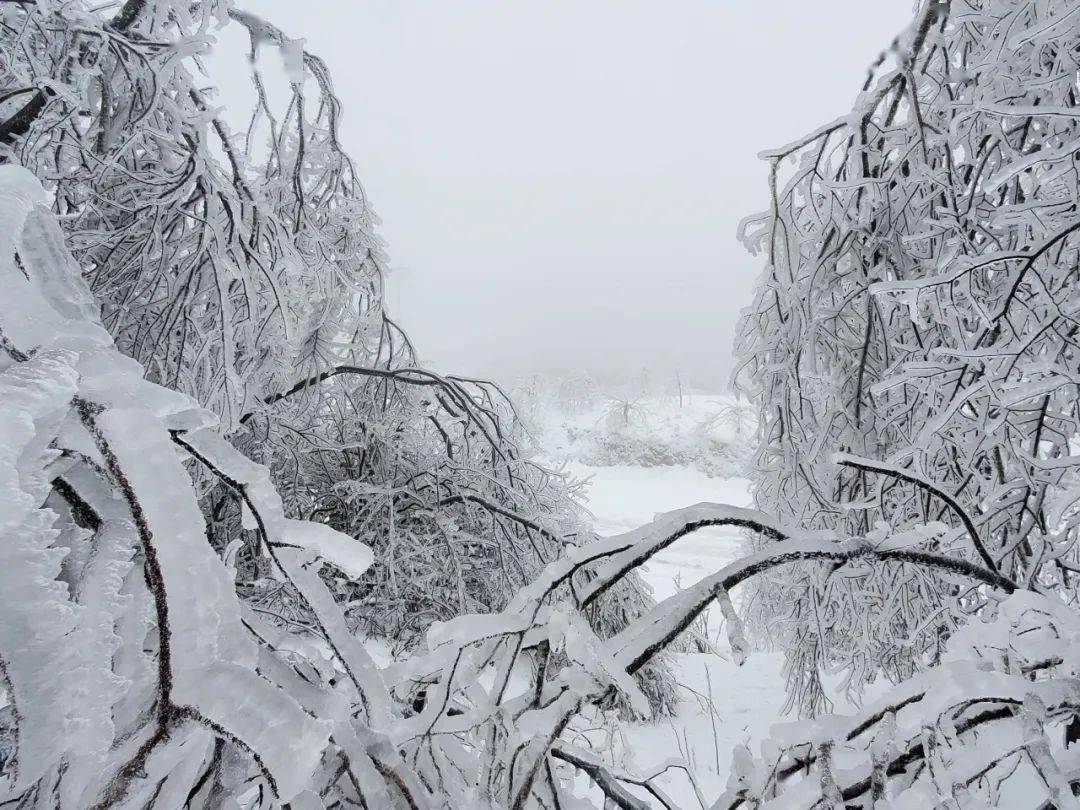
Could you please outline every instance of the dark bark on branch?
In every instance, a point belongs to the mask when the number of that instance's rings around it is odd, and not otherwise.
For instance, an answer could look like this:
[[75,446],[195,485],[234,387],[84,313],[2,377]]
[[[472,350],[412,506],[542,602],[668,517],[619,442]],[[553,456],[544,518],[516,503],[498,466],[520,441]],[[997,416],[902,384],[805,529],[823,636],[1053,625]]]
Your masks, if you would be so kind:
[[96,531],[101,527],[102,521],[100,517],[90,504],[84,500],[72,486],[64,478],[58,477],[51,482],[53,489],[68,505],[75,521],[80,527]]
[[160,703],[159,709],[163,715],[171,703],[172,674],[171,655],[171,629],[169,624],[168,605],[163,574],[157,554],[153,534],[137,496],[109,443],[95,422],[101,407],[79,397],[74,403],[83,424],[92,438],[105,463],[105,467],[120,491],[134,522],[143,552],[147,584],[154,598],[158,639],[158,696]]
[[110,27],[121,32],[126,31],[136,20],[146,5],[147,0],[126,0],[120,11],[116,14],[110,23]]
[[904,562],[966,576],[1008,593],[1015,591],[1018,587],[1008,578],[970,562],[928,553],[908,550],[891,550],[879,551],[867,546],[855,548],[844,548],[812,550],[782,551],[737,570],[717,584],[716,588],[706,591],[659,637],[634,654],[626,669],[628,673],[633,674],[689,627],[723,590],[728,591],[753,576],[782,565],[805,560],[830,560],[840,563],[861,559],[870,559],[885,562]]
[[54,95],[54,91],[42,89],[37,91],[29,101],[8,119],[0,123],[0,145],[7,145],[28,132],[30,127],[45,108],[49,96]]
[[549,540],[558,544],[565,543],[564,539],[547,530],[534,521],[524,517],[497,505],[480,496],[472,494],[464,494],[449,496],[439,500],[435,505],[442,506],[465,502],[474,503],[494,513],[507,518],[527,528],[537,532]]
[[590,758],[586,758],[566,749],[554,745],[549,752],[551,756],[571,764],[588,775],[593,782],[613,804],[622,810],[649,810],[649,804],[630,793],[608,769],[601,763]]
[[[836,460],[839,465],[860,470],[885,475],[910,483],[931,493],[946,503],[962,522],[977,552],[989,569],[1001,577],[999,567],[987,550],[971,518],[955,498],[944,490],[929,482],[900,470],[884,466],[879,466],[868,460],[845,456],[839,456]],[[1012,583],[1013,590],[1018,587],[1016,583]]]
[[[412,368],[388,369],[347,365],[342,365],[331,368],[299,381],[285,391],[266,396],[263,400],[264,404],[271,405],[318,385],[332,378],[343,375],[353,375],[387,379],[413,386],[442,388],[450,393],[457,404],[464,405],[460,387],[436,374],[422,369]],[[248,412],[241,416],[239,423],[244,425],[254,416],[255,412]]]
[[[16,139],[26,134],[34,122],[45,109],[48,99],[56,95],[52,88],[42,88],[37,91],[29,102],[8,119],[0,123],[0,145],[9,145]],[[123,6],[109,24],[113,30],[123,33],[134,23],[146,5],[146,0],[126,0]]]
[[689,522],[668,536],[662,542],[653,545],[623,565],[606,580],[590,583],[589,590],[583,598],[581,604],[583,608],[590,605],[632,570],[644,564],[656,554],[683,537],[702,528],[722,526],[735,526],[749,529],[776,541],[785,541],[789,536],[775,528],[755,521],[731,517],[723,517]]

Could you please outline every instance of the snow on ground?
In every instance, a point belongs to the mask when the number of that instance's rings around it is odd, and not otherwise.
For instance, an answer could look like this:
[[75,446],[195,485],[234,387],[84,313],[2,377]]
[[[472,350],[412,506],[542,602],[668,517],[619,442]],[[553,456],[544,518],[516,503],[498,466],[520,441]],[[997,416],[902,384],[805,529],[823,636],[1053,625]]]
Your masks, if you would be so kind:
[[[541,462],[586,483],[583,493],[597,533],[606,537],[648,524],[657,514],[705,501],[750,506],[749,480],[731,475],[745,469],[746,440],[753,433],[745,404],[725,395],[695,394],[680,401],[675,397],[644,397],[634,400],[628,415],[619,410],[619,400],[598,400],[569,410],[549,402],[531,413]],[[627,725],[595,717],[577,725],[575,744],[601,752],[609,764],[641,775],[662,772],[655,781],[679,809],[707,808],[726,788],[734,747],[745,744],[756,754],[774,724],[796,719],[780,714],[786,700],[782,652],[753,652],[741,667],[733,661],[721,612],[718,606],[705,615],[705,631],[713,652],[672,654],[671,661],[682,695],[678,715],[655,723]],[[710,575],[746,553],[744,533],[737,529],[715,527],[691,533],[657,555],[641,573],[660,601]],[[584,775],[578,774],[574,789],[600,807],[602,797]],[[853,709],[839,687],[839,678],[826,677],[838,713]],[[674,760],[685,761],[690,768],[663,768]],[[637,463],[612,463],[605,453]],[[634,790],[640,797],[659,807],[644,791]],[[883,685],[867,690],[867,699],[882,689]],[[731,594],[738,606],[740,593]]]
[[[594,516],[596,531],[603,536],[621,533],[638,527],[652,520],[656,514],[706,501],[743,506],[750,506],[749,481],[739,478],[712,478],[695,469],[681,466],[643,467],[624,465],[593,467],[577,462],[569,462],[565,468],[570,475],[587,482],[587,507]],[[739,530],[715,526],[692,533],[658,555],[647,568],[645,576],[657,599],[662,599],[714,572],[739,556],[743,537]]]
[[[640,773],[650,773],[674,758],[688,762],[706,806],[724,790],[734,745],[748,743],[755,751],[773,723],[778,722],[785,697],[781,653],[753,653],[741,668],[731,661],[718,609],[709,617],[708,634],[718,653],[677,654],[672,662],[684,697],[678,716],[655,724],[640,724],[625,728],[614,741],[615,754],[608,761]],[[588,506],[595,517],[597,531],[603,535],[621,532],[648,522],[657,513],[703,501],[724,502],[742,506],[749,505],[748,480],[715,478],[689,467],[636,467],[626,465],[595,467],[572,461],[566,468],[575,477],[588,479]],[[713,527],[689,535],[658,555],[643,574],[659,600],[719,569],[740,556],[743,539],[739,531]],[[699,807],[698,795],[683,770],[670,769],[656,781],[679,808]],[[602,744],[607,738],[598,732],[587,734],[578,744]],[[587,780],[579,779],[580,790],[588,791]]]

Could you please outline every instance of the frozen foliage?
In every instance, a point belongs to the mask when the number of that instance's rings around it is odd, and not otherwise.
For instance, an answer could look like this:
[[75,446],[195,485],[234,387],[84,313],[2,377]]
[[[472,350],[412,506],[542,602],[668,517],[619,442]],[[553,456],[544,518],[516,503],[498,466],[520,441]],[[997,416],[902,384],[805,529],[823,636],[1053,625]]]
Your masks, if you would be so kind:
[[[760,223],[770,261],[742,334],[744,381],[752,375],[762,415],[757,510],[702,502],[623,534],[593,539],[557,479],[519,454],[511,405],[494,386],[419,369],[404,336],[383,316],[370,214],[336,141],[337,106],[323,65],[269,23],[226,6],[129,0],[111,14],[79,3],[0,3],[0,150],[0,611],[0,804],[22,807],[581,808],[572,783],[582,773],[607,805],[674,807],[655,783],[574,744],[613,700],[643,716],[664,705],[656,660],[719,601],[735,651],[747,646],[728,594],[744,583],[779,572],[758,595],[775,617],[786,598],[795,606],[780,634],[790,646],[794,701],[815,718],[778,728],[759,753],[742,747],[718,807],[1073,807],[1080,788],[1080,620],[1075,603],[1077,381],[1075,103],[1080,18],[1063,0],[924,0],[914,24],[870,77],[854,113],[773,154],[774,208]],[[230,19],[250,31],[258,109],[250,137],[270,131],[266,164],[237,149],[187,73],[211,27]],[[757,539],[755,551],[651,606],[639,591],[635,571],[692,531],[711,526],[741,527]],[[821,716],[820,667],[846,664],[858,682],[883,671],[898,682],[890,694],[849,717]],[[256,64],[261,47],[278,47],[288,68],[292,102],[282,117],[273,114]],[[392,656],[376,659],[363,634],[370,630],[407,639]]]
[[[1025,586],[1050,589],[1070,604],[1076,597],[1078,394],[1077,282],[1080,251],[1077,84],[1080,20],[1074,3],[1059,0],[925,0],[911,26],[875,64],[852,111],[798,141],[763,155],[771,165],[772,210],[743,222],[743,238],[767,262],[754,301],[741,322],[739,383],[758,398],[761,435],[755,503],[784,520],[889,542],[892,535],[942,523],[922,544],[987,566]],[[846,666],[854,687],[880,673],[900,681],[940,655],[944,639],[985,604],[985,593],[951,586],[919,570],[839,577],[820,567],[762,589],[761,603],[779,641],[790,649],[792,700],[804,714],[828,709],[817,673],[823,667]]]
[[594,466],[625,464],[647,467],[660,466],[689,466],[715,477],[741,476],[746,472],[751,432],[729,429],[732,422],[742,428],[738,404],[713,402],[709,413],[694,421],[663,407],[670,402],[636,402],[613,400],[607,404],[603,417],[596,423],[584,429],[570,425],[565,427],[570,444],[579,448],[576,456],[581,462]]
[[[762,436],[758,457],[756,504],[786,521],[860,539],[876,558],[795,568],[757,588],[759,610],[787,650],[792,704],[814,718],[777,729],[756,758],[745,758],[716,808],[925,807],[1077,807],[1080,789],[1078,677],[1073,650],[1080,622],[1076,588],[1078,394],[1077,275],[1080,264],[1076,104],[1080,26],[1075,3],[1040,0],[924,1],[911,27],[874,66],[852,113],[765,157],[772,163],[772,210],[743,224],[745,241],[768,257],[753,307],[743,316],[739,381],[758,398]],[[898,685],[850,718],[829,715],[820,673],[834,666],[847,668],[853,688],[883,672]],[[924,564],[927,552],[976,565],[999,580],[994,588],[958,581],[953,571]]]
[[[329,733],[325,723],[308,715],[292,697],[256,674],[259,649],[246,628],[230,574],[206,540],[206,528],[190,478],[175,447],[172,432],[196,433],[215,420],[188,397],[145,382],[139,365],[119,354],[98,320],[87,317],[92,302],[80,275],[69,273],[65,249],[41,204],[47,200],[35,178],[22,168],[0,166],[0,231],[5,237],[0,273],[5,294],[0,305],[3,349],[3,463],[4,586],[0,590],[5,616],[0,652],[14,723],[15,750],[5,767],[10,789],[26,798],[80,808],[128,791],[136,772],[153,775],[135,791],[178,807],[191,787],[182,780],[212,748],[215,735],[253,753],[275,789],[290,796],[298,792],[314,770]],[[136,716],[118,716],[116,706],[136,702]],[[119,755],[127,764],[111,771],[105,764]],[[152,744],[160,745],[162,755],[151,759]]]
[[[995,616],[973,621],[949,639],[940,664],[908,680],[855,715],[777,726],[760,759],[742,766],[749,775],[732,782],[716,808],[760,807],[819,808],[825,795],[839,796],[845,807],[984,807],[1077,808],[1073,785],[1080,776],[1080,752],[1065,742],[1077,737],[1065,730],[1075,724],[1080,704],[1080,670],[1076,652],[1080,619],[1073,608],[1031,591],[1019,591],[996,606]],[[826,750],[834,766],[827,779],[823,757]]]
[[[8,748],[0,777],[3,796],[24,806],[219,806],[224,799],[249,807],[290,803],[313,807],[362,801],[369,806],[516,806],[564,788],[551,763],[559,733],[578,712],[619,692],[638,713],[649,714],[649,702],[632,676],[661,648],[639,650],[656,633],[599,638],[586,617],[642,561],[698,524],[755,521],[754,513],[704,505],[631,534],[577,547],[551,563],[497,615],[466,616],[433,627],[426,651],[380,668],[354,633],[332,589],[335,569],[356,577],[373,561],[366,546],[326,525],[289,519],[268,469],[246,458],[216,431],[217,418],[190,397],[147,381],[137,363],[118,352],[44,205],[49,200],[34,176],[18,166],[0,168],[1,255],[0,354],[2,504],[5,620],[0,641]],[[207,476],[218,481],[243,508],[232,541],[219,551],[212,542],[198,496]],[[248,544],[263,586],[286,591],[296,619],[264,608],[236,567],[238,544]],[[597,765],[568,746],[559,759],[595,771]],[[536,681],[528,690],[508,687],[515,672]]]
[[[673,634],[674,622],[601,640],[581,613],[656,549],[685,533],[687,522],[755,521],[755,514],[705,505],[624,536],[582,546],[550,565],[498,615],[459,618],[433,627],[426,651],[380,669],[351,630],[319,571],[327,564],[358,575],[371,560],[360,543],[323,525],[290,520],[265,468],[244,457],[215,431],[216,418],[189,397],[146,381],[138,364],[119,352],[93,312],[92,299],[53,228],[28,227],[31,220],[48,220],[42,186],[22,167],[0,166],[0,231],[6,238],[0,272],[6,294],[0,302],[3,510],[5,532],[0,649],[13,743],[0,783],[7,798],[28,806],[218,806],[224,797],[248,807],[285,802],[316,807],[347,800],[373,806],[520,806],[530,796],[560,789],[546,758],[560,732],[581,708],[619,690],[640,713],[650,706],[631,676],[653,652],[642,648]],[[238,593],[234,548],[220,556],[209,541],[197,490],[197,472],[219,479],[246,511],[238,537],[253,543],[269,579],[288,589],[304,610],[305,626],[270,621]],[[508,690],[511,674],[525,666],[536,686]],[[588,577],[581,568],[602,561]]]
[[[228,0],[126,0],[121,6],[66,0],[62,2],[0,3],[0,161],[25,166],[44,184],[58,220],[33,215],[27,227],[47,231],[40,244],[57,245],[58,222],[73,253],[42,256],[42,273],[83,276],[117,349],[142,364],[149,380],[187,394],[215,415],[235,446],[269,468],[289,519],[311,518],[365,542],[374,560],[339,557],[331,589],[349,603],[348,623],[411,647],[433,621],[499,607],[562,549],[563,543],[590,534],[581,509],[559,477],[521,457],[520,428],[512,405],[496,385],[421,369],[409,339],[383,311],[384,250],[375,232],[377,220],[338,137],[341,113],[331,77],[320,59],[268,21],[234,7]],[[229,24],[250,34],[251,115],[239,133],[214,101],[213,79],[200,66],[218,28]],[[200,470],[199,498],[214,548],[223,553],[249,521],[226,484]],[[306,622],[286,591],[266,581],[251,542],[239,542],[230,558],[256,607]],[[593,616],[598,631],[609,635],[642,609],[643,594],[630,582]],[[670,680],[660,668],[649,691],[656,709],[670,700]],[[267,62],[285,64],[288,87],[275,87]],[[329,534],[296,539],[331,555]]]
[[[961,558],[924,551],[907,543],[884,544],[786,528],[758,511],[706,503],[672,512],[625,534],[568,547],[494,614],[463,615],[431,626],[423,649],[380,665],[348,625],[331,570],[359,574],[372,560],[361,543],[324,525],[289,519],[267,469],[238,452],[215,428],[216,417],[188,396],[148,382],[137,363],[121,354],[96,316],[89,292],[53,228],[29,225],[50,219],[41,185],[22,167],[0,166],[0,233],[4,233],[0,310],[1,522],[5,528],[0,647],[9,749],[0,774],[0,799],[27,807],[228,806],[509,808],[573,806],[572,773],[583,772],[606,798],[623,807],[673,806],[651,779],[609,767],[596,753],[579,749],[562,736],[617,694],[642,715],[651,709],[634,676],[682,634],[716,599],[728,605],[729,590],[775,567],[825,560],[840,569],[883,563],[934,569],[953,580],[1005,594],[1017,589],[1009,577]],[[941,665],[944,684],[923,687],[925,712],[1002,706],[976,715],[979,724],[1001,720],[1010,748],[982,746],[961,757],[929,756],[937,731],[892,709],[891,744],[875,735],[872,756],[888,778],[910,764],[925,779],[953,780],[961,772],[978,788],[985,747],[993,767],[1018,754],[1044,779],[1047,796],[1070,797],[1069,766],[1048,731],[1073,709],[1073,652],[1080,630],[1072,608],[1025,591],[1002,603],[996,618],[952,639],[961,663]],[[607,639],[596,635],[587,614],[640,566],[690,532],[708,526],[741,526],[770,542],[759,551],[669,597]],[[769,776],[743,752],[728,801],[738,804],[787,789],[782,778],[813,766],[821,777],[797,782],[833,800],[856,791],[840,758],[862,750],[836,741],[838,722],[810,727],[811,745],[779,739],[780,769]],[[257,606],[236,566],[236,545],[216,550],[197,502],[203,475],[218,480],[244,509],[233,540],[248,544],[265,581],[289,592],[297,621]],[[962,716],[942,732],[952,741],[970,729]]]

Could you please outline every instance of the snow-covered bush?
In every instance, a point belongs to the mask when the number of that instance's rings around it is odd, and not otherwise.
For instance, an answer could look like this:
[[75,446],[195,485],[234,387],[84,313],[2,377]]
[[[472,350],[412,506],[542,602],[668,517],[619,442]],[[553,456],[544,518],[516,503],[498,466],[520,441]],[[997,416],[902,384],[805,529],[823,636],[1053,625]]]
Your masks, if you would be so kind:
[[[717,404],[715,411],[704,417],[693,420],[669,409],[651,409],[648,405],[614,401],[607,404],[608,411],[599,423],[585,427],[568,423],[565,427],[569,446],[576,451],[575,458],[590,466],[629,465],[645,467],[668,466],[694,467],[707,475],[721,478],[740,477],[746,474],[751,453],[750,432],[745,430],[738,404]],[[730,412],[738,413],[737,421],[730,421]],[[661,400],[660,406],[671,404]]]
[[789,807],[867,807],[922,808],[929,807],[1076,808],[1080,776],[1080,746],[1074,746],[1080,719],[1080,617],[1074,607],[1025,589],[993,605],[994,610],[968,624],[949,639],[939,664],[909,679],[852,715],[778,725],[757,758],[743,751],[726,795],[714,806],[723,810],[778,805]]
[[[0,404],[2,567],[0,656],[13,750],[4,764],[4,793],[23,806],[85,807],[154,800],[172,808],[184,805],[207,761],[219,762],[214,781],[199,790],[242,794],[241,774],[225,764],[237,757],[251,760],[272,791],[293,797],[303,790],[328,740],[328,728],[287,688],[262,674],[270,665],[259,645],[282,635],[236,598],[231,565],[241,538],[236,539],[223,560],[211,546],[184,455],[226,477],[238,495],[257,506],[261,544],[285,580],[319,595],[318,579],[303,567],[325,560],[356,577],[372,562],[370,548],[325,526],[287,519],[263,469],[243,458],[212,430],[216,418],[187,396],[147,382],[138,363],[120,354],[100,322],[96,302],[67,251],[40,184],[26,169],[0,165]],[[304,683],[285,658],[275,664],[279,674]]]

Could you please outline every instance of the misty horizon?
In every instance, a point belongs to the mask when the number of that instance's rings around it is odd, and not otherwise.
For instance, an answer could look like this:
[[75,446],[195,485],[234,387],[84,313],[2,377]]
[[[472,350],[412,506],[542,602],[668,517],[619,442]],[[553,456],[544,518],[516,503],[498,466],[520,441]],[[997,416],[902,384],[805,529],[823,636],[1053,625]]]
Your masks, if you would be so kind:
[[[412,337],[421,359],[435,369],[508,381],[534,374],[632,377],[681,375],[702,388],[724,389],[728,383],[735,326],[740,309],[748,305],[763,260],[746,252],[736,239],[737,223],[767,206],[767,166],[756,154],[790,140],[849,109],[870,63],[909,19],[911,2],[890,0],[868,15],[863,2],[838,0],[812,5],[786,0],[764,9],[755,4],[694,2],[663,10],[646,3],[454,4],[425,6],[376,1],[321,15],[318,2],[303,16],[282,0],[257,0],[249,10],[281,21],[329,64],[342,103],[344,145],[354,159],[390,255],[388,308]],[[222,58],[223,102],[247,82],[241,32],[218,34],[232,61]],[[265,48],[258,57],[266,70],[279,56]]]

